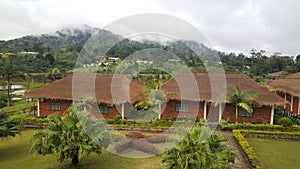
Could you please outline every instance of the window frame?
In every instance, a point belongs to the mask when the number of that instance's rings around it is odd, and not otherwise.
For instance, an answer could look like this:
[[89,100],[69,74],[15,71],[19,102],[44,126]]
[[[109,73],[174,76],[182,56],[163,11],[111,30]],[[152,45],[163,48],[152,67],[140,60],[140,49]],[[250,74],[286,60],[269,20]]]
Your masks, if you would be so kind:
[[[100,114],[109,114],[110,113],[109,109],[111,109],[106,105],[98,105],[98,109]],[[103,110],[104,110],[104,111],[103,112]]]
[[60,111],[61,109],[61,103],[59,102],[51,102],[50,106],[50,110],[56,111]]
[[177,112],[190,113],[189,108],[189,104],[187,103],[176,103],[175,106],[175,112]]
[[253,118],[253,112],[251,113],[248,112],[244,109],[240,107],[238,107],[238,117],[244,117],[249,118]]

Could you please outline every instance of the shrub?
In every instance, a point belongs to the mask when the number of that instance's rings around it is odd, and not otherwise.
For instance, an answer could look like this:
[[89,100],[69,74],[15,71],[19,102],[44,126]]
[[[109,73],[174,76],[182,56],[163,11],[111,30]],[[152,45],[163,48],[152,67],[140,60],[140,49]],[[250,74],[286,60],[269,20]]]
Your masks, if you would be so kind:
[[240,130],[241,133],[244,133],[245,136],[253,135],[257,137],[269,138],[282,139],[292,139],[299,140],[300,138],[300,132],[290,132],[274,131],[268,131],[246,130]]
[[193,169],[204,168],[209,168],[214,169],[219,168],[226,169],[231,168],[229,163],[233,163],[236,156],[233,150],[229,148],[224,144],[225,138],[219,134],[216,133],[212,133],[209,127],[205,127],[197,125],[191,128],[190,132],[180,141],[176,145],[176,146],[165,152],[162,156],[162,162],[165,166],[166,169],[183,168]]
[[285,127],[289,127],[293,125],[293,123],[291,119],[287,117],[283,117],[278,120],[278,124],[279,124]]
[[257,158],[257,157],[253,149],[249,144],[248,141],[247,141],[239,130],[233,130],[234,137],[236,138],[238,142],[242,149],[245,153],[249,159],[250,160],[256,160]]
[[136,139],[132,141],[132,147],[137,150],[147,153],[153,154],[157,155],[155,154],[159,154],[159,152],[157,148],[153,145],[145,140],[146,139]]
[[109,124],[114,124],[115,122],[115,120],[110,118],[109,119],[105,119],[108,125]]
[[145,136],[142,132],[136,131],[132,131],[127,134],[126,135],[127,137],[136,138],[145,138]]
[[116,115],[114,118],[114,124],[119,124],[122,118],[122,116],[120,115]]
[[238,142],[240,146],[246,155],[249,160],[251,164],[254,168],[263,168],[263,167],[260,161],[258,160],[256,155],[253,149],[248,142],[244,137],[242,134],[243,133],[239,130],[233,130],[233,133],[235,138]]
[[17,122],[19,128],[20,127],[21,128],[22,126],[23,128],[26,120],[26,115],[22,114],[16,114],[14,115],[13,115],[9,117],[10,119],[11,120]]
[[300,126],[295,125],[290,127],[285,127],[281,125],[277,125],[263,124],[259,124],[243,123],[239,123],[237,124],[233,123],[229,123],[225,121],[221,121],[220,124],[221,128],[224,130],[242,129],[245,130],[254,130],[271,131],[291,131],[295,132],[300,131]]
[[49,118],[45,117],[26,117],[25,125],[31,125],[37,127],[44,127],[50,122]]

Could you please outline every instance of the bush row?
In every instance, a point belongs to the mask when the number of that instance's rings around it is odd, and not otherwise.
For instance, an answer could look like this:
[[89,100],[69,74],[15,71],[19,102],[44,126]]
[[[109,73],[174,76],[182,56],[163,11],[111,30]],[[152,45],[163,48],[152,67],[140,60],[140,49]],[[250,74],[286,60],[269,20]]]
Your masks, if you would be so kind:
[[300,133],[300,126],[296,125],[288,127],[285,127],[281,125],[276,125],[264,124],[260,124],[242,123],[229,123],[223,120],[220,123],[221,128],[224,130],[245,129],[243,130],[253,130],[270,131],[278,131],[295,132],[299,131]]
[[235,138],[238,142],[240,146],[246,155],[249,160],[251,164],[254,168],[263,168],[263,167],[262,163],[258,160],[257,156],[254,151],[253,149],[245,138],[242,134],[243,133],[239,130],[233,130],[233,133]]
[[290,132],[274,131],[265,131],[249,130],[238,130],[242,133],[247,136],[254,136],[268,138],[285,139],[294,139],[299,140],[300,138],[300,132]]
[[232,129],[235,138],[238,142],[240,146],[247,156],[252,166],[256,168],[263,168],[263,166],[260,161],[261,160],[258,160],[256,155],[253,149],[249,144],[247,140],[246,140],[244,136],[251,136],[267,138],[286,139],[295,139],[299,140],[300,138],[300,132],[293,132],[275,131],[271,131],[251,130],[240,130],[234,129],[233,131]]

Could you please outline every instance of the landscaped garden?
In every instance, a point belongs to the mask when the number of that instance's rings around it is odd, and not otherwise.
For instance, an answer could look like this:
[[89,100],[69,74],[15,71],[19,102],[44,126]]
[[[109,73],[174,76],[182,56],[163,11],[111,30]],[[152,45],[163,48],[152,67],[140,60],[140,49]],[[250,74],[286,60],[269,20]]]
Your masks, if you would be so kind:
[[300,142],[300,130],[299,126],[293,124],[289,118],[285,117],[278,121],[283,121],[281,125],[250,124],[232,124],[224,122],[220,123],[222,128],[228,130],[232,130],[233,134],[239,145],[247,157],[249,161],[253,168],[281,169],[284,168],[292,169],[299,168],[300,164],[298,158],[298,154],[300,150],[299,144]]
[[300,168],[299,154],[300,150],[300,140],[285,140],[275,139],[261,138],[249,137],[247,139],[249,143],[253,148],[257,156],[267,169],[295,169]]
[[[23,130],[20,136],[4,138],[0,140],[0,157],[1,155],[0,164],[1,168],[12,168],[10,169],[30,168],[31,169],[36,168],[40,169],[45,168],[51,168],[49,169],[69,167],[69,160],[62,163],[57,161],[57,155],[49,155],[43,156],[36,154],[30,153],[31,144],[30,140],[34,133],[39,130]],[[148,158],[127,158],[112,154],[103,150],[101,155],[93,154],[87,156],[83,156],[81,160],[81,164],[82,168],[87,168],[94,169],[92,168],[111,169],[120,169],[118,168],[127,169],[159,169],[163,168],[163,164],[161,163],[160,156],[156,156]],[[141,153],[136,151],[132,151],[131,154],[137,153]]]

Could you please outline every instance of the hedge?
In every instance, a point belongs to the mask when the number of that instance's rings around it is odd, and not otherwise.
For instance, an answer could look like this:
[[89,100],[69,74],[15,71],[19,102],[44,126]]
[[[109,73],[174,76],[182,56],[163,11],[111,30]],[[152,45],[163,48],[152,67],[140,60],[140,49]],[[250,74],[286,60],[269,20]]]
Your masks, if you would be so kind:
[[269,131],[249,130],[240,130],[234,129],[232,131],[236,140],[237,140],[240,146],[246,155],[250,162],[253,167],[258,168],[264,168],[260,160],[258,160],[256,155],[253,149],[249,144],[244,135],[247,136],[256,136],[261,137],[274,138],[279,139],[277,138],[284,139],[295,139],[299,140],[300,138],[300,132],[293,132],[273,131]]
[[252,137],[253,135],[255,136],[267,138],[286,139],[294,139],[299,140],[300,138],[300,132],[290,132],[274,131],[265,131],[249,130],[239,130],[240,132],[245,134],[247,136],[251,135]]
[[294,132],[300,132],[300,126],[296,125],[289,127],[284,127],[280,125],[261,124],[241,123],[236,123],[238,124],[233,123],[229,123],[225,121],[221,121],[220,124],[221,128],[224,130],[232,130],[236,129],[251,130],[271,131]]
[[233,130],[233,133],[235,138],[238,142],[240,146],[246,155],[249,160],[251,165],[255,168],[264,168],[261,162],[257,157],[257,156],[254,151],[253,149],[248,142],[244,137],[242,134],[243,133],[239,130]]

